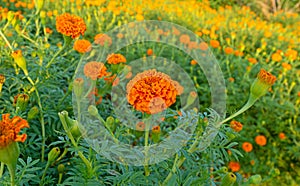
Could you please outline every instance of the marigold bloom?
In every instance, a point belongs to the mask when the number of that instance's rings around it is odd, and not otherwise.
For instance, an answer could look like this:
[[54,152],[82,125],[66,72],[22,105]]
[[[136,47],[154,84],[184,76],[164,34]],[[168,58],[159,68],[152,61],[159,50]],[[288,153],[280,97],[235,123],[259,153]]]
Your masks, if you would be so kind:
[[84,72],[85,76],[89,77],[93,80],[96,80],[97,78],[101,78],[108,75],[107,70],[106,72],[107,68],[106,68],[103,63],[99,62],[91,61],[93,62],[87,62],[89,63],[85,64],[84,68]]
[[193,60],[189,63],[192,65],[196,65],[197,63],[197,61],[195,60]]
[[266,137],[262,135],[259,135],[255,137],[255,141],[258,145],[262,146],[266,145],[267,141]]
[[18,133],[24,128],[29,128],[28,122],[24,119],[18,116],[16,116],[11,119],[10,118],[10,114],[2,114],[2,119],[0,122],[0,148],[6,147],[7,146],[13,142],[24,142],[26,139],[27,135],[25,134],[23,134],[19,135]]
[[107,58],[108,64],[113,64],[126,63],[126,58],[121,54],[110,54]]
[[66,36],[69,36],[74,39],[80,36],[80,35],[84,35],[84,34],[86,30],[86,25],[84,21],[81,17],[74,15],[72,15],[68,13],[65,13],[61,15],[56,17],[56,28],[58,32]]
[[248,142],[244,142],[242,145],[242,149],[246,152],[250,152],[254,149],[253,148],[252,144]]
[[274,55],[273,53],[271,57],[272,59],[272,60],[276,62],[280,62],[282,60],[282,56],[280,54],[276,53],[274,53]]
[[183,88],[178,82],[174,81],[167,75],[161,72],[158,72],[154,69],[150,69],[138,74],[128,83],[126,87],[127,93],[127,100],[136,110],[150,114],[161,112],[176,102],[176,96],[182,94]]
[[152,133],[160,133],[161,131],[161,130],[160,126],[156,125],[158,126],[153,126],[152,129]]
[[152,49],[148,49],[147,52],[148,57],[149,56],[153,55],[153,50]]
[[228,47],[227,46],[224,50],[225,54],[232,54],[234,51],[232,48]]
[[109,35],[103,34],[98,34],[94,37],[94,41],[95,43],[100,45],[103,46],[106,44],[109,46],[112,44],[112,40],[111,37],[107,36]]
[[220,45],[219,41],[215,40],[210,40],[210,45],[214,48],[218,48]]
[[283,61],[282,66],[285,70],[291,70],[292,68],[293,67],[289,64],[284,62]]
[[240,170],[240,164],[237,162],[235,162],[231,161],[231,163],[230,161],[228,167],[233,171],[231,172],[236,172]]
[[190,38],[189,35],[185,34],[182,34],[179,39],[181,43],[186,44],[188,44],[190,42]]
[[230,126],[234,131],[238,132],[242,130],[243,126],[241,123],[235,120],[233,120],[230,122]]
[[281,140],[284,140],[286,137],[285,133],[281,132],[282,133],[278,133],[280,134],[278,135]]
[[208,46],[206,42],[201,42],[199,45],[199,49],[204,51],[208,49]]
[[138,122],[136,125],[136,130],[140,131],[144,131],[145,129],[145,123],[143,122]]
[[257,62],[258,61],[254,58],[248,58],[248,61],[252,64],[256,64]]
[[275,83],[276,79],[276,77],[272,75],[272,74],[268,72],[263,69],[261,69],[256,79],[252,85],[250,90],[252,95],[257,98],[261,97],[262,96],[267,93],[267,92],[271,86]]
[[290,49],[286,51],[288,52],[285,53],[285,56],[289,58],[291,60],[296,60],[297,56],[298,56],[298,52],[296,50]]
[[92,47],[91,43],[87,40],[83,39],[81,40],[76,40],[74,43],[74,47],[73,45],[74,50],[75,50],[80,53],[85,53],[91,51]]

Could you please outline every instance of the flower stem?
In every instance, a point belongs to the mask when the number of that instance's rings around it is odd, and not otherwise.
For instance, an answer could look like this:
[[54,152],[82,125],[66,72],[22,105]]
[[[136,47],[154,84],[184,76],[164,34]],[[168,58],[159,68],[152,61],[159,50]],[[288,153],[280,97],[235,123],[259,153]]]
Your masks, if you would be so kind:
[[149,176],[150,175],[149,164],[148,166],[149,161],[148,163],[149,159],[148,155],[149,145],[148,143],[149,139],[149,134],[150,126],[148,121],[146,121],[145,132],[145,142],[144,144],[145,148],[144,146],[145,150],[145,165],[144,163],[145,176]]
[[8,169],[10,174],[11,182],[11,186],[15,186],[15,166],[12,164],[7,164]]
[[46,173],[50,165],[49,161],[48,163],[47,163],[42,176],[41,180],[39,185],[42,186],[44,181],[44,179],[46,175]]
[[12,52],[13,50],[13,49],[11,45],[1,30],[0,29],[0,34],[2,38],[3,38],[7,45],[10,49]]
[[1,162],[0,173],[0,177],[1,179],[3,174],[4,168],[4,163]]

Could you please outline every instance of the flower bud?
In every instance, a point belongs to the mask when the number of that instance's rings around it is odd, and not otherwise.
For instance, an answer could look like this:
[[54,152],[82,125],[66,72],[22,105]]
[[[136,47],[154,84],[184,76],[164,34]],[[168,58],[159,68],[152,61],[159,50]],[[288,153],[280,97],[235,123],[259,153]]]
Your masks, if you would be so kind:
[[99,116],[98,109],[95,107],[97,106],[91,105],[88,107],[88,110],[89,114],[95,117],[98,117]]
[[15,63],[21,68],[26,76],[28,76],[28,73],[26,65],[26,61],[22,54],[22,51],[20,50],[16,50],[18,51],[15,51],[11,54],[14,59]]
[[233,185],[236,181],[236,177],[234,173],[230,172],[226,174],[222,179],[220,186],[233,186]]
[[0,162],[7,164],[9,164],[16,165],[17,161],[18,158],[20,154],[19,147],[17,142],[13,142],[8,145],[4,147],[0,147]]
[[59,164],[57,168],[58,170],[59,175],[60,174],[64,173],[65,167],[63,164]]
[[106,127],[108,127],[112,132],[116,130],[116,124],[114,118],[112,116],[108,116],[110,117],[107,117],[106,122]]
[[160,140],[161,133],[161,129],[160,126],[156,125],[158,126],[154,126],[152,129],[152,134],[151,138],[154,143],[158,143]]
[[[79,124],[77,120],[72,120],[72,125],[71,123],[70,131],[72,135],[75,139],[77,139],[82,136],[80,129],[80,128]],[[68,124],[71,119],[68,121],[67,122]]]
[[272,75],[272,74],[268,72],[263,69],[261,69],[256,79],[253,83],[250,90],[250,94],[255,98],[257,99],[266,94],[271,86],[275,83],[276,79],[276,77]]
[[136,125],[136,127],[134,131],[133,129],[133,133],[137,139],[138,138],[141,137],[144,133],[145,127],[145,123],[143,122],[138,122]]
[[36,8],[38,11],[42,9],[44,5],[44,0],[35,0],[35,4]]
[[262,180],[261,176],[259,175],[255,175],[251,176],[248,180],[248,183],[253,184],[260,184]]
[[16,108],[20,110],[21,111],[25,111],[27,107],[29,100],[29,96],[26,94],[19,94],[17,97]]
[[48,154],[48,163],[50,164],[55,161],[57,157],[58,157],[60,153],[60,149],[57,147],[53,147],[55,148],[52,148],[50,152]]
[[228,172],[228,168],[224,166],[225,167],[221,167],[218,171],[221,173],[227,173]]
[[27,118],[28,121],[33,119],[38,115],[39,111],[38,107],[35,106],[31,108],[28,113]]
[[5,81],[5,76],[1,74],[0,75],[0,94],[2,91],[2,87]]
[[83,88],[84,80],[81,78],[76,78],[73,83],[73,87],[74,93],[77,99],[79,99],[81,96],[83,92]]
[[187,100],[187,106],[188,106],[194,103],[194,102],[198,95],[197,96],[197,92],[194,91],[190,92],[190,93]]

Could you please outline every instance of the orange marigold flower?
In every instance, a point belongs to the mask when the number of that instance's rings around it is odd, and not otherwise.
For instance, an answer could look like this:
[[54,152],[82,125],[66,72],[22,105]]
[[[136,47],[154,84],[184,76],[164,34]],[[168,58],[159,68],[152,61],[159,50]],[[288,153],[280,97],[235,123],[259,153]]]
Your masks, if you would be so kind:
[[210,40],[210,45],[214,48],[218,48],[220,45],[219,41],[215,40]]
[[26,140],[27,136],[26,134],[20,134],[22,135],[17,134],[21,131],[22,128],[29,128],[28,122],[24,119],[18,116],[14,116],[11,120],[10,118],[10,114],[2,114],[2,119],[0,122],[0,148],[5,147],[12,143],[13,142],[23,142]]
[[253,161],[252,159],[250,162],[251,165],[254,165],[255,163],[254,159]]
[[126,63],[126,58],[121,54],[110,54],[107,58],[108,64],[113,64]]
[[201,42],[199,45],[199,49],[204,51],[208,49],[208,44],[205,42]]
[[105,34],[98,34],[94,37],[94,41],[95,43],[100,45],[103,46],[106,44],[109,46],[112,44],[112,40],[111,37]]
[[280,134],[278,135],[281,140],[284,140],[286,137],[285,133],[281,132],[282,133],[278,133]]
[[196,65],[197,63],[197,61],[195,60],[193,60],[189,63],[192,65]]
[[276,77],[270,73],[266,71],[263,69],[261,69],[257,77],[259,80],[266,84],[273,85],[275,83],[276,79]]
[[282,60],[282,56],[278,53],[274,53],[274,55],[273,53],[271,57],[272,59],[272,60],[276,62],[280,62]]
[[258,145],[262,146],[266,145],[267,141],[266,137],[262,135],[259,135],[255,137],[255,141]]
[[298,52],[296,50],[291,49],[287,50],[287,52],[285,54],[285,56],[292,60],[296,60],[297,56],[298,56]]
[[99,62],[91,61],[93,62],[87,62],[89,63],[85,64],[84,68],[84,72],[85,76],[89,77],[93,80],[97,80],[95,79],[100,78],[108,75],[107,71],[106,73],[107,68],[105,67],[103,63]]
[[234,53],[235,56],[237,56],[241,57],[245,54],[243,52],[236,50]]
[[179,39],[181,43],[186,44],[188,44],[190,42],[190,38],[189,35],[185,34],[182,34]]
[[257,62],[258,61],[254,58],[248,58],[248,61],[252,64],[256,64]]
[[224,50],[225,54],[232,54],[234,51],[232,48],[228,47],[227,46]]
[[283,68],[287,70],[291,70],[292,68],[292,66],[290,64],[283,62],[282,65]]
[[74,43],[74,47],[73,45],[74,50],[75,50],[80,53],[85,53],[91,51],[92,47],[91,43],[87,40],[83,39],[81,40],[76,40]]
[[153,50],[152,49],[148,49],[147,52],[148,57],[149,56],[153,55]]
[[231,163],[230,161],[228,167],[233,171],[231,172],[236,172],[240,170],[240,164],[237,162],[235,162],[231,161]]
[[227,79],[231,82],[234,82],[236,80],[232,77],[231,77]]
[[244,142],[242,145],[242,149],[246,152],[250,152],[254,149],[253,148],[252,144],[248,142]]
[[161,72],[158,72],[154,69],[150,69],[138,74],[128,83],[126,87],[127,93],[127,100],[136,110],[150,114],[158,113],[164,110],[176,102],[176,96],[182,94],[183,88],[178,82],[173,80],[167,75]]
[[81,17],[74,15],[72,15],[68,13],[65,13],[61,15],[56,17],[56,28],[58,32],[64,35],[72,37],[73,39],[79,37],[80,35],[84,35],[84,34],[86,30],[86,25],[84,21]]
[[51,31],[53,30],[47,27],[45,29],[46,33],[51,34],[52,34],[53,31]]
[[230,126],[234,131],[238,132],[242,130],[243,126],[241,123],[235,120],[233,120],[230,122]]

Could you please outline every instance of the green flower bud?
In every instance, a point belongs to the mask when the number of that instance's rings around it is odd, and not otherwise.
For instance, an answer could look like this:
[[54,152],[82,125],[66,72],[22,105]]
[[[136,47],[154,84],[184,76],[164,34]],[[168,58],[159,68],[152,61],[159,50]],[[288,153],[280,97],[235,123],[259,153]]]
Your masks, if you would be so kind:
[[154,143],[158,143],[160,140],[161,134],[161,130],[160,126],[156,125],[158,126],[154,126],[152,129],[152,134],[151,138]]
[[73,83],[73,87],[74,93],[77,99],[79,99],[81,96],[83,92],[83,88],[84,80],[81,78],[76,78]]
[[248,183],[253,184],[260,184],[262,180],[261,176],[259,175],[255,175],[251,176],[248,180]]
[[64,173],[65,167],[63,164],[59,164],[57,168],[58,170],[59,175],[60,174]]
[[220,186],[233,186],[233,185],[236,181],[236,177],[234,173],[230,172],[226,174],[222,179]]
[[114,118],[112,116],[108,116],[110,117],[107,117],[106,122],[106,127],[108,127],[112,132],[116,130],[116,126]]
[[28,76],[28,71],[26,65],[27,67],[26,61],[22,54],[22,51],[20,50],[16,50],[18,51],[15,51],[11,54],[14,59],[15,63],[21,68],[26,76]]
[[88,107],[88,110],[89,114],[95,117],[98,117],[99,116],[98,109],[95,107],[97,106],[91,105]]
[[29,96],[26,94],[19,94],[17,97],[16,107],[21,111],[25,111],[27,107],[29,100]]
[[48,154],[48,164],[50,164],[55,161],[57,157],[58,157],[60,153],[60,149],[57,147],[52,148],[51,150]]
[[35,106],[31,108],[28,113],[27,118],[28,121],[33,119],[38,115],[39,111],[38,107]]
[[224,166],[225,167],[221,167],[218,171],[221,173],[227,173],[228,172],[228,168]]

